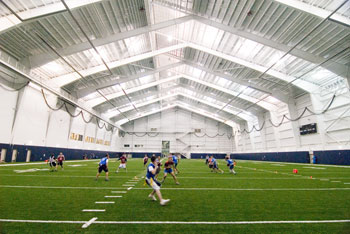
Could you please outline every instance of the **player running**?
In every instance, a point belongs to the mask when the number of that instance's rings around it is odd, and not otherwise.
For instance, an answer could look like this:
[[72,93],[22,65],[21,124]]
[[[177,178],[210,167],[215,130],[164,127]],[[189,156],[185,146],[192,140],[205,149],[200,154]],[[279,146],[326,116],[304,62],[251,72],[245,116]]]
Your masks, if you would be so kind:
[[50,154],[52,155],[49,157],[49,164],[52,172],[55,171],[57,171],[57,166],[56,162],[57,162],[55,158],[54,154]]
[[127,172],[126,164],[127,162],[127,158],[125,154],[124,154],[118,159],[120,160],[120,164],[116,171],[116,173],[118,173],[120,168],[125,169],[125,172]]
[[166,178],[168,173],[170,173],[174,179],[176,185],[179,185],[180,184],[177,179],[173,171],[173,167],[175,171],[174,165],[173,158],[174,157],[170,156],[169,155],[168,160],[164,165],[164,175],[163,179],[161,183],[165,183],[164,182]]
[[57,158],[58,164],[59,165],[60,165],[62,170],[64,170],[63,165],[63,161],[65,161],[65,157],[62,153],[61,151]]
[[225,160],[226,160],[228,168],[229,166],[230,173],[234,173],[232,174],[236,175],[236,171],[235,173],[234,168],[235,161],[232,160],[232,158],[231,160],[229,156],[226,156]]
[[158,166],[157,165],[155,161],[156,161],[156,157],[152,155],[151,159],[151,163],[147,166],[146,182],[153,190],[149,195],[148,197],[152,198],[155,202],[157,200],[155,196],[153,195],[156,193],[160,201],[160,205],[165,205],[171,200],[169,199],[163,199],[161,194],[160,189],[161,184],[155,179],[155,174]]
[[225,172],[218,167],[218,163],[216,159],[212,156],[211,157],[211,162],[213,166],[213,171],[217,173],[218,172],[220,172],[222,174]]
[[99,164],[98,173],[97,173],[95,181],[96,180],[97,180],[100,175],[100,173],[103,171],[101,170],[105,171],[105,181],[109,181],[108,174],[108,163],[110,156],[109,158],[109,154],[106,154],[106,156],[102,158]]
[[147,163],[149,158],[148,157],[146,154],[143,159],[144,167],[145,167]]

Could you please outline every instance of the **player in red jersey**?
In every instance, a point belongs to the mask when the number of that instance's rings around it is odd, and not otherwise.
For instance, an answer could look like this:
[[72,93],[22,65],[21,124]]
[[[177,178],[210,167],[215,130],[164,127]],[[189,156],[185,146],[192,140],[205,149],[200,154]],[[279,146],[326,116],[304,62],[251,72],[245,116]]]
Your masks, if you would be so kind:
[[156,180],[161,170],[162,163],[161,162],[160,156],[158,156],[156,160],[157,168],[155,176]]
[[127,159],[126,154],[124,154],[118,159],[120,160],[120,164],[116,171],[116,173],[118,173],[120,168],[126,169],[125,170],[125,172],[127,172],[126,163],[127,163]]
[[172,159],[172,156],[170,156],[169,155],[168,160],[164,165],[164,175],[163,179],[161,183],[163,183],[164,182],[166,178],[168,173],[170,173],[174,179],[174,180],[177,186],[178,185],[180,184],[177,179],[174,173],[173,169],[175,169],[174,167],[174,163]]
[[61,151],[57,158],[58,164],[59,165],[61,166],[62,170],[64,170],[63,165],[63,161],[65,161],[65,157],[62,153]]
[[148,161],[148,156],[146,154],[143,159],[144,166],[144,168],[147,163]]

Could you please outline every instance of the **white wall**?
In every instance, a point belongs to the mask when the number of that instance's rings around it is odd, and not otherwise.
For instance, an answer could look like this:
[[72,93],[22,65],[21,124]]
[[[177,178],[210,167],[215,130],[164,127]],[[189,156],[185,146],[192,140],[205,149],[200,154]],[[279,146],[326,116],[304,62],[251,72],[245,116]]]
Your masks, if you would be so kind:
[[[232,151],[233,139],[228,139],[227,134],[232,134],[232,128],[224,124],[191,112],[181,109],[173,109],[141,118],[123,125],[124,129],[130,132],[136,132],[138,136],[142,136],[145,132],[149,132],[150,136],[147,135],[142,137],[126,134],[124,137],[121,137],[117,148],[121,151],[142,152],[161,152],[162,141],[170,141],[170,151],[183,153],[198,152],[226,153]],[[194,129],[201,129],[201,133],[194,134]],[[157,128],[156,132],[151,132],[151,128]],[[129,144],[131,148],[125,148],[124,144]],[[221,134],[225,133],[225,136],[216,136],[218,133]],[[143,147],[135,148],[135,145],[143,145]],[[199,137],[197,136],[203,136],[205,133],[209,136]]]
[[[314,115],[307,111],[298,121],[290,121],[285,119],[281,126],[275,127],[269,122],[270,118],[275,125],[280,122],[284,114],[294,119],[300,116],[306,107],[317,113],[322,112],[329,104],[335,92],[327,91],[321,91],[316,93],[308,94],[301,96],[287,104],[280,104],[275,112],[269,111],[258,117],[259,121],[254,122],[254,126],[261,126],[265,120],[265,126],[261,132],[254,131],[250,133],[236,133],[235,137],[237,142],[237,148],[234,152],[262,152],[285,151],[304,151],[327,150],[350,149],[350,95],[349,90],[343,87],[336,89],[336,97],[330,108],[326,113],[318,115]],[[313,134],[305,135],[300,135],[299,131],[299,127],[311,123],[317,123],[318,132]],[[247,129],[251,129],[252,124],[248,122],[248,126],[239,126],[240,130]]]
[[[100,150],[105,150],[116,151],[116,139],[105,129],[99,129],[94,119],[91,123],[85,123],[81,116],[73,118],[63,109],[55,111],[48,108],[44,101],[41,91],[32,86],[28,86],[17,92],[12,92],[2,89],[0,91],[0,106],[1,110],[0,121],[0,127],[1,131],[0,138],[0,143],[55,147]],[[85,136],[89,136],[107,141],[113,140],[110,146],[85,142]],[[55,95],[45,92],[47,100],[51,107],[56,107],[57,99]],[[69,137],[72,132],[83,135],[84,137],[83,141],[79,141],[71,140]],[[88,121],[91,117],[86,113],[85,117]],[[75,109],[70,109],[72,114]],[[112,134],[116,136],[116,131]]]

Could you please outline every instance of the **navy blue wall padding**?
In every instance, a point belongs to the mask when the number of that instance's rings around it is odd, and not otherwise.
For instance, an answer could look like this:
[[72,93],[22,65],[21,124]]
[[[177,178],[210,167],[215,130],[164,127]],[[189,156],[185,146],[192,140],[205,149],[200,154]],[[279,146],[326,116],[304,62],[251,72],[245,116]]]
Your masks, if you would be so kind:
[[[115,158],[120,156],[125,152],[105,151],[92,150],[72,149],[66,148],[48,147],[40,146],[20,145],[16,145],[4,144],[0,143],[0,149],[7,149],[5,161],[7,162],[11,162],[13,149],[17,149],[18,153],[16,162],[26,162],[27,149],[32,151],[31,156],[31,161],[43,161],[48,159],[51,154],[54,154],[57,158],[57,156],[61,151],[65,156],[66,160],[73,160],[82,159],[85,154],[89,159],[94,158],[100,158],[104,157],[108,152],[111,158]],[[139,152],[137,153],[131,153],[133,157],[139,158],[144,156],[146,154],[150,156],[154,153],[157,157],[162,154],[158,152],[145,152],[141,153]]]
[[217,153],[191,153],[191,159],[200,159],[202,157],[204,160],[208,154],[208,156],[212,156],[217,159],[224,159],[226,155],[227,154]]
[[300,151],[296,152],[272,152],[252,153],[236,153],[229,155],[234,159],[250,160],[265,161],[269,161],[286,162],[305,163],[309,163],[309,152],[307,151]]
[[350,165],[350,150],[330,150],[328,151],[314,151],[314,157],[315,155],[317,159],[316,162],[318,164],[325,164],[344,165]]

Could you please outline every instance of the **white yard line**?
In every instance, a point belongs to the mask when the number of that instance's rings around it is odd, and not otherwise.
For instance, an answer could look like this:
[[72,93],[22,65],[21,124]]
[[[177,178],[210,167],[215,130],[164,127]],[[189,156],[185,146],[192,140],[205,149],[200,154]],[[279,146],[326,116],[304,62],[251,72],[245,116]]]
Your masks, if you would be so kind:
[[121,198],[123,196],[103,196],[106,198]]
[[[15,176],[19,177],[17,176],[38,177],[43,177],[48,178],[53,177],[57,178],[62,177],[72,178],[70,177],[77,178],[96,178],[96,174],[95,176],[76,176],[72,175],[70,176],[49,174],[43,175],[31,175],[19,174],[21,175],[13,174],[0,174],[0,177],[5,176],[13,177]],[[109,178],[129,178],[129,176],[109,176]]]
[[83,209],[82,212],[105,212],[105,209]]
[[97,220],[97,217],[95,217],[93,218],[84,224],[83,224],[82,228],[86,228],[92,224],[93,222]]
[[[341,190],[350,190],[350,186],[349,188],[249,188],[245,189],[233,188],[162,188],[162,190],[189,190],[193,191],[197,190],[204,191],[322,191]],[[136,190],[148,190],[152,188],[150,188],[133,188]]]
[[95,204],[113,204],[116,202],[112,201],[96,201]]
[[133,189],[133,187],[129,187],[129,188],[126,189],[129,190]]
[[128,187],[131,186],[136,186],[133,184],[123,184],[122,186]]
[[[0,167],[17,166],[21,166],[25,165],[27,166],[34,165],[47,164],[47,162],[40,162],[34,163],[28,162],[30,163],[24,163],[8,164],[0,164]],[[89,161],[83,160],[78,160],[68,161],[70,160],[63,162],[66,163],[78,162],[82,162],[86,163],[89,162],[99,161],[99,159],[95,159],[93,160],[87,160]]]
[[340,181],[330,181],[336,183],[342,182]]
[[111,191],[111,193],[128,193],[125,191]]
[[32,189],[30,188],[41,189],[87,189],[98,190],[103,189],[110,190],[119,189],[123,189],[125,188],[109,187],[76,187],[52,186],[31,186],[13,185],[0,185],[0,188],[27,188]]
[[[211,221],[94,221],[93,224],[197,224],[202,225],[200,224],[215,225],[226,224],[230,225],[249,224],[298,224],[321,223],[349,223],[350,220],[284,220],[280,221],[279,219],[275,221],[217,221],[219,222]],[[79,221],[57,220],[26,220],[4,219],[0,219],[0,222],[4,222],[27,223],[45,223],[43,224],[52,223],[58,223],[79,224],[84,224],[91,221]]]
[[326,169],[327,168],[319,167],[304,167],[302,168],[314,169],[318,169],[318,170],[322,169]]
[[243,162],[260,163],[272,163],[281,164],[300,165],[308,165],[324,167],[334,167],[345,168],[349,168],[350,170],[350,166],[342,165],[338,165],[322,164],[315,164],[299,163],[283,162],[279,162],[265,161],[261,161],[245,160],[235,160],[238,162]]

